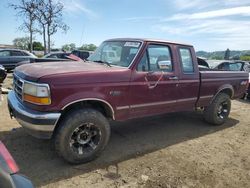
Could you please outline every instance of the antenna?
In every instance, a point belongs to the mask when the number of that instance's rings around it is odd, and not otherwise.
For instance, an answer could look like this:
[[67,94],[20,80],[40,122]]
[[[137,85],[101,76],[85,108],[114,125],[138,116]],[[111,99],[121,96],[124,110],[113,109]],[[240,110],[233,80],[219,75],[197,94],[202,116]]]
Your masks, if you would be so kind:
[[79,46],[80,48],[83,44],[82,40],[83,40],[84,31],[85,27],[84,29],[84,24],[83,24],[81,36]]

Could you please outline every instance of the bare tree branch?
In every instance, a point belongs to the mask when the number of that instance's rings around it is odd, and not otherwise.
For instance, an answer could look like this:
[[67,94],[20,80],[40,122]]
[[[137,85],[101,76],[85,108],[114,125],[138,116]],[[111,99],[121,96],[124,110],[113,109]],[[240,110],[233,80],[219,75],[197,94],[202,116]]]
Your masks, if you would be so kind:
[[36,1],[34,0],[20,0],[19,3],[20,4],[9,4],[11,5],[8,5],[18,12],[17,13],[16,16],[19,17],[23,18],[23,23],[19,28],[25,32],[28,32],[29,34],[30,52],[31,52],[33,48],[32,45],[33,37],[37,30],[35,27],[35,23],[36,19],[35,11],[37,7],[36,5]]
[[37,12],[38,21],[42,27],[43,32],[42,30],[44,41],[44,46],[46,46],[46,38],[45,34],[47,34],[48,52],[50,52],[51,48],[51,36],[57,32],[58,30],[59,29],[64,31],[65,32],[67,31],[69,27],[62,21],[62,14],[64,7],[62,3],[58,1],[48,0],[37,0],[38,7]]

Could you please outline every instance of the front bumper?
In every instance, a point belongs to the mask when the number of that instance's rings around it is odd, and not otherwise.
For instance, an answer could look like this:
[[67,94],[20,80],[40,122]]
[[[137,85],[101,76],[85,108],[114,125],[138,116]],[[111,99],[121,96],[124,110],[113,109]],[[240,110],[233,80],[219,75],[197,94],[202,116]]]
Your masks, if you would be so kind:
[[9,110],[11,117],[14,116],[19,123],[28,133],[35,137],[40,138],[47,139],[51,138],[57,122],[59,119],[61,115],[61,113],[41,112],[30,109],[24,106],[17,98],[13,90],[8,95],[8,104]]

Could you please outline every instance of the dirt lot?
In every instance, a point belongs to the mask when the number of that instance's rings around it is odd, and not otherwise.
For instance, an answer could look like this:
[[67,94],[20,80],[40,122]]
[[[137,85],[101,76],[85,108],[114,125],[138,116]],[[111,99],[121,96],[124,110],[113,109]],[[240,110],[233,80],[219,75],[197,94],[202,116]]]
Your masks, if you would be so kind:
[[[52,188],[56,187],[63,188],[69,187],[74,188],[120,187],[127,188],[143,187],[147,188],[156,187],[164,187],[168,188],[177,187],[185,188],[190,187],[226,187],[245,188],[250,187],[250,103],[243,101],[233,101],[232,110],[229,121],[225,125],[218,127],[211,126],[203,122],[201,114],[197,113],[177,113],[161,116],[130,121],[125,123],[112,123],[112,135],[109,143],[104,153],[96,160],[87,164],[73,166],[68,164],[58,157],[54,151],[53,141],[36,139],[26,134],[16,121],[10,119],[7,109],[6,95],[3,95],[4,100],[0,107],[0,138],[6,145],[18,163],[22,173],[30,177],[37,187]],[[9,86],[11,82],[10,74],[5,83],[5,87]]]

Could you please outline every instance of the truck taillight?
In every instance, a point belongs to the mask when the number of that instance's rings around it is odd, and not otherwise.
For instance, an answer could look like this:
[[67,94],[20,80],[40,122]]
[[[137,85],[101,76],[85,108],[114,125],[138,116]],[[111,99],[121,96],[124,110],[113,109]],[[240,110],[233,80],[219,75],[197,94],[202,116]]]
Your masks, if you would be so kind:
[[15,161],[5,146],[1,141],[0,144],[0,156],[5,160],[2,162],[5,162],[7,166],[8,169],[6,169],[4,170],[10,171],[11,174],[17,173],[19,170],[19,169]]

